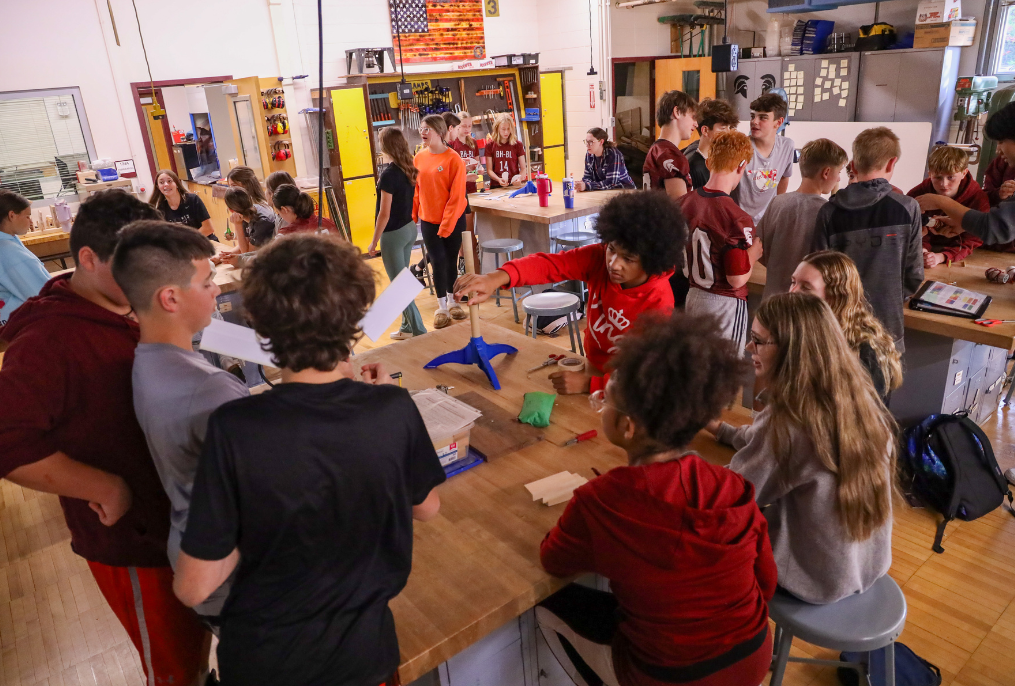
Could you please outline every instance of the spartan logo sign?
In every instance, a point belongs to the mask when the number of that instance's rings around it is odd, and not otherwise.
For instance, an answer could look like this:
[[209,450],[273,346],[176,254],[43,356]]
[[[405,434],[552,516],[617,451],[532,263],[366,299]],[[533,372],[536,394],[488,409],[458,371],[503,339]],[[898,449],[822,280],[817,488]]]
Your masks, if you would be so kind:
[[748,83],[750,79],[748,76],[742,74],[735,77],[734,86],[734,93],[740,95],[746,99],[748,96]]
[[761,76],[762,84],[762,94],[765,94],[772,90],[776,87],[776,77],[772,74],[765,74]]

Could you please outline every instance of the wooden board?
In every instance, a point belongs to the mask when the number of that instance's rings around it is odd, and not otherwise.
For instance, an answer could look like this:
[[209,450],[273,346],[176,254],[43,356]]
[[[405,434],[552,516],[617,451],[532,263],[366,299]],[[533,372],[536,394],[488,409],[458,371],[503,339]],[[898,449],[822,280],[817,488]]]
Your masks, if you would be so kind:
[[516,452],[542,440],[544,435],[538,428],[517,421],[517,411],[513,415],[475,392],[468,392],[455,397],[483,413],[482,417],[477,420],[471,434],[470,445],[484,455],[488,461]]
[[539,206],[537,194],[519,196],[513,199],[506,198],[517,188],[501,189],[482,194],[469,194],[469,201],[474,212],[544,224],[552,224],[571,219],[597,214],[603,205],[617,195],[628,191],[619,190],[595,191],[576,193],[574,209],[566,209],[563,202],[562,189],[558,188],[559,180],[553,179],[554,188],[549,200],[549,207],[544,208]]

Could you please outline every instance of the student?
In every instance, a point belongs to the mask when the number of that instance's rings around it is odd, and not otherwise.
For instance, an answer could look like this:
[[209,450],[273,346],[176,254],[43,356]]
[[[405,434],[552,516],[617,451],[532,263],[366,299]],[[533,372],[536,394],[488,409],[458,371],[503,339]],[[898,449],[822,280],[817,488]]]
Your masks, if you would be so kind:
[[595,126],[587,132],[585,140],[587,151],[585,158],[585,169],[583,179],[576,182],[576,191],[589,191],[619,189],[632,189],[636,187],[627,170],[622,154],[608,138],[607,131]]
[[[253,203],[270,210],[271,206],[261,187],[261,182],[257,180],[257,175],[251,167],[232,167],[226,175],[226,185],[232,188],[241,188],[246,191]],[[236,212],[232,212],[229,216],[229,223],[236,238],[236,244],[241,253],[251,252],[252,248],[243,231],[243,217]],[[275,227],[277,233],[279,222],[275,221]]]
[[[448,130],[445,141],[450,148],[459,154],[466,166],[466,208],[465,212],[466,224],[466,230],[472,232],[475,237],[474,214],[468,199],[468,194],[476,192],[477,188],[476,184],[477,176],[475,169],[478,165],[478,161],[474,158],[462,153],[459,149],[468,150],[468,146],[459,141],[460,131],[471,130],[472,125],[470,121],[466,123],[458,115],[445,111],[442,115]],[[478,240],[473,241],[474,263],[477,273],[481,273],[481,253]],[[460,247],[458,269],[461,273],[465,273],[464,255]],[[468,112],[461,112],[460,115],[467,116]]]
[[259,203],[255,204],[245,189],[234,186],[225,192],[224,200],[227,208],[241,219],[238,236],[244,236],[244,242],[249,246],[250,250],[255,250],[265,245],[274,238],[276,225],[275,219],[277,215],[268,205]]
[[[186,527],[191,494],[210,413],[227,401],[248,396],[247,387],[233,375],[210,364],[191,345],[192,338],[210,324],[220,290],[214,281],[215,271],[210,259],[214,253],[209,243],[189,231],[165,222],[140,221],[123,228],[112,262],[112,273],[140,322],[140,341],[136,349],[132,372],[133,406],[171,506],[167,552],[170,563],[175,569],[182,537]],[[201,615],[217,617],[230,591],[226,583],[195,609]],[[229,191],[245,194],[242,188]]]
[[760,244],[755,244],[753,233],[755,228],[751,217],[734,202],[729,194],[738,184],[753,153],[750,138],[737,131],[726,131],[716,135],[712,142],[708,162],[710,178],[706,185],[681,198],[680,204],[690,233],[686,244],[683,272],[690,282],[691,287],[687,295],[685,310],[690,314],[710,314],[717,317],[724,334],[742,350],[746,340],[748,321],[747,298],[747,283],[760,250]]
[[448,129],[441,115],[428,115],[423,121],[419,131],[425,147],[413,158],[418,174],[411,219],[418,222],[432,267],[434,287],[438,301],[438,308],[434,317],[434,328],[439,329],[449,326],[453,318],[457,320],[465,319],[468,315],[453,299],[449,308],[448,298],[454,291],[454,284],[458,274],[458,257],[462,244],[462,233],[465,227],[465,210],[467,202],[465,190],[466,168],[460,156],[445,144]]
[[658,101],[656,120],[661,129],[659,137],[648,150],[643,166],[644,172],[649,174],[651,181],[650,188],[665,190],[672,198],[678,199],[692,189],[692,182],[688,160],[677,146],[681,141],[690,139],[695,126],[695,115],[697,104],[693,98],[680,91],[673,90],[663,94]]
[[737,449],[729,468],[754,484],[758,505],[763,506],[778,572],[779,586],[805,602],[825,605],[868,590],[891,566],[892,503],[896,443],[895,424],[846,341],[830,308],[815,296],[795,293],[775,295],[761,304],[753,322],[750,349],[756,375],[766,388],[766,406],[751,424],[737,428],[717,421],[709,426],[719,440]]
[[0,189],[0,327],[6,324],[13,312],[31,297],[37,295],[50,278],[49,273],[38,258],[26,248],[18,237],[29,232],[32,226],[31,211],[31,202],[15,192],[5,189]]
[[776,134],[784,122],[787,112],[786,101],[776,93],[766,93],[751,103],[750,136],[754,154],[738,186],[732,196],[757,224],[763,216],[769,204],[775,196],[786,192],[793,168],[795,146],[792,140]]
[[[465,163],[467,171],[466,182],[466,193],[471,194],[477,192],[478,172],[482,169],[479,157],[481,153],[475,140],[471,135],[472,127],[472,118],[468,111],[463,111],[456,113],[460,123],[448,145],[458,153]],[[473,218],[469,215],[468,220],[467,230],[472,231]]]
[[806,255],[792,274],[790,292],[798,292],[817,296],[827,302],[839,323],[847,342],[869,374],[878,396],[887,404],[891,392],[901,386],[903,378],[900,353],[895,347],[892,338],[872,313],[866,299],[862,282],[854,262],[844,253],[828,250]]
[[801,182],[797,191],[778,196],[773,199],[757,228],[757,237],[762,245],[763,253],[759,261],[768,269],[763,298],[789,291],[792,273],[802,258],[810,252],[818,212],[826,201],[822,194],[829,194],[837,187],[842,170],[848,160],[847,153],[830,139],[820,138],[807,143],[801,151],[799,163]]
[[992,207],[997,206],[1001,201],[1009,199],[1015,192],[1015,103],[1010,103],[989,117],[984,128],[984,135],[997,143],[997,154],[985,171],[983,182],[983,189],[987,194]]
[[736,110],[724,100],[716,99],[706,99],[699,104],[695,116],[698,131],[700,138],[689,145],[684,151],[689,164],[693,188],[702,188],[711,176],[706,165],[711,142],[716,133],[736,128],[739,123],[739,117]]
[[[413,198],[417,174],[407,140],[401,130],[393,127],[384,127],[379,134],[379,145],[388,163],[380,177],[377,188],[376,219],[374,236],[367,252],[372,256],[376,255],[379,243],[384,269],[389,279],[394,280],[400,272],[409,266],[413,247],[417,238],[417,227],[412,218]],[[393,339],[404,340],[427,332],[417,307],[413,301],[403,312],[400,329],[389,336]]]
[[904,352],[904,329],[903,316],[904,300],[917,291],[924,279],[922,245],[922,218],[917,201],[894,191],[890,181],[901,153],[898,137],[887,127],[874,127],[861,132],[853,142],[853,166],[857,181],[838,191],[818,212],[812,251],[831,249],[846,253],[856,265],[873,312],[895,341],[900,352]]
[[[141,657],[141,667],[149,683],[193,685],[206,669],[209,637],[194,614],[178,602],[171,591],[173,574],[166,555],[171,509],[132,406],[131,369],[140,329],[130,316],[132,309],[113,279],[110,264],[119,229],[134,220],[162,218],[156,209],[119,189],[97,192],[81,203],[70,234],[70,248],[77,270],[51,279],[40,293],[16,310],[0,333],[0,342],[8,344],[0,374],[0,390],[6,402],[0,420],[0,475],[23,487],[59,495],[74,553],[86,559],[89,571]],[[136,608],[145,608],[143,624]]]
[[[267,203],[275,209],[272,203],[274,194],[278,187],[286,184],[295,186],[296,184],[292,176],[287,171],[276,171],[268,175],[265,180],[265,194]],[[276,231],[288,224],[276,211],[275,215]]]
[[462,276],[455,285],[455,297],[459,299],[471,293],[470,303],[484,303],[497,289],[572,280],[585,281],[588,286],[588,325],[585,332],[584,347],[588,364],[584,372],[554,372],[550,376],[556,392],[563,394],[584,393],[602,388],[605,382],[602,377],[619,341],[644,312],[658,311],[668,315],[674,307],[668,280],[686,241],[686,225],[676,201],[661,193],[641,191],[616,196],[602,206],[595,228],[601,242],[556,254],[539,253],[508,262],[492,273],[480,276]]
[[627,453],[628,465],[617,467],[577,489],[560,518],[541,544],[540,557],[545,570],[561,578],[591,571],[610,579],[612,594],[571,584],[536,607],[536,620],[549,646],[576,684],[618,684],[622,686],[660,686],[665,683],[692,683],[696,686],[759,685],[772,663],[772,643],[768,630],[767,602],[774,594],[777,574],[764,516],[759,511],[752,486],[735,472],[707,463],[687,447],[696,434],[735,398],[747,364],[710,318],[678,314],[670,318],[645,317],[620,344],[608,386],[589,399],[602,415],[603,435]]
[[491,188],[506,187],[519,184],[525,179],[528,163],[523,145],[516,136],[514,121],[510,113],[503,113],[495,116],[493,133],[487,136],[484,152]]
[[207,209],[200,197],[196,194],[187,192],[178,176],[172,170],[164,169],[157,172],[155,188],[147,201],[152,207],[160,211],[166,221],[183,224],[195,229],[210,240],[218,241]]
[[319,229],[319,220],[321,232],[331,232],[336,230],[336,226],[331,219],[324,217],[318,217],[314,200],[307,194],[301,191],[294,185],[283,184],[276,189],[272,202],[277,212],[287,224],[277,230],[278,235],[286,235],[305,232],[316,233]]
[[375,296],[374,273],[355,247],[333,235],[301,234],[274,242],[261,251],[243,281],[244,304],[254,328],[267,342],[282,371],[282,384],[261,394],[226,403],[211,414],[198,468],[175,581],[175,591],[187,606],[199,605],[236,569],[236,577],[221,616],[221,639],[217,653],[223,686],[258,684],[381,684],[393,677],[399,663],[399,648],[389,602],[404,588],[411,568],[414,518],[425,522],[437,514],[440,503],[435,487],[446,479],[422,419],[408,392],[392,384],[382,365],[366,365],[356,374],[350,359],[359,324]]
[[[932,192],[950,198],[965,206],[982,212],[990,209],[989,199],[968,171],[968,153],[958,148],[949,146],[938,146],[930,155],[928,161],[930,176],[920,184],[909,191],[908,195],[915,198]],[[965,232],[952,236],[940,235],[936,226],[927,224],[922,240],[924,267],[930,268],[963,260],[984,243],[978,237]],[[928,213],[935,224],[934,216],[941,214],[933,211]]]

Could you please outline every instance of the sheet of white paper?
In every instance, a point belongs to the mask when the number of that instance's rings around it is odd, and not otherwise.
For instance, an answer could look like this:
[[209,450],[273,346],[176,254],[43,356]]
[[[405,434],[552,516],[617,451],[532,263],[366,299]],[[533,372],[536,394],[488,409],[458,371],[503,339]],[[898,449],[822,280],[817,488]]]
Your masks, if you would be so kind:
[[466,426],[480,417],[482,413],[463,402],[442,392],[435,389],[426,389],[412,394],[412,398],[419,410],[431,439],[448,438],[459,432]]
[[276,367],[277,363],[273,359],[270,354],[261,348],[261,340],[253,329],[212,318],[211,324],[204,330],[200,346],[204,350],[249,361],[267,366]]
[[815,79],[815,84],[816,86],[820,86],[822,85],[823,79],[819,77]]
[[789,65],[789,69],[791,72],[795,72],[796,71],[795,66],[796,65],[792,63],[790,64]]
[[845,107],[847,103],[847,99],[845,98],[840,98],[838,106],[841,107]]
[[834,86],[832,90],[833,94],[837,95],[840,93],[840,89],[839,86]]
[[840,66],[844,69],[848,67],[849,60],[847,59],[842,59],[840,62]]
[[828,67],[829,65],[829,60],[825,59],[821,60],[821,67],[824,68]]
[[401,316],[402,312],[424,288],[407,268],[402,270],[371,306],[360,323],[365,335],[372,341],[376,342],[396,319]]

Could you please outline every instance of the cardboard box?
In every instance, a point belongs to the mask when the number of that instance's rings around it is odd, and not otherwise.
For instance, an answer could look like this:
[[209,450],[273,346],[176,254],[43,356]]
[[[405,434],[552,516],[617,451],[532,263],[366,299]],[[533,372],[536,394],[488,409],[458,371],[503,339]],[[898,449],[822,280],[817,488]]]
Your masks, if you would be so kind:
[[928,24],[917,26],[915,30],[914,43],[914,48],[960,47],[973,45],[976,32],[976,19],[963,19],[957,21],[935,24]]
[[433,444],[441,465],[443,467],[465,458],[468,454],[468,450],[471,432],[474,423],[469,423],[463,430],[451,437],[436,439],[432,439]]
[[939,24],[953,21],[961,18],[961,7],[960,0],[923,0],[918,6],[916,21],[917,26],[924,24]]

